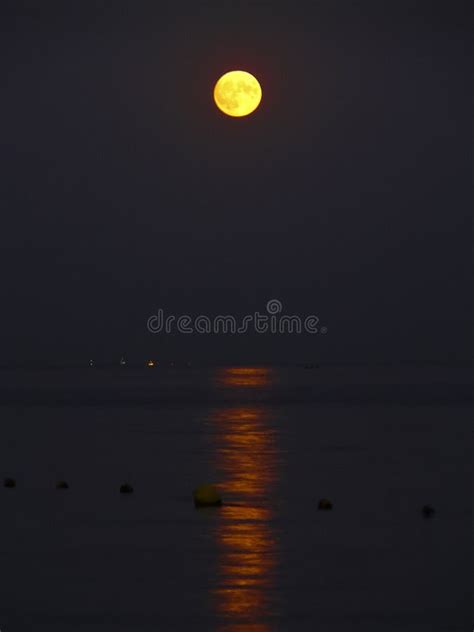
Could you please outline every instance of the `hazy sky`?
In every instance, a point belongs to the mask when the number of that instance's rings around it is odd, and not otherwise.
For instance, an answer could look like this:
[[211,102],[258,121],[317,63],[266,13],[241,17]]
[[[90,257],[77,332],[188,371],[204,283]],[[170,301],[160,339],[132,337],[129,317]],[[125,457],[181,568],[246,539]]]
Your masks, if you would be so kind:
[[[82,362],[91,357],[116,359],[124,351],[138,360],[147,356],[211,361],[328,360],[438,360],[452,363],[470,356],[471,265],[470,2],[224,2],[25,2],[3,1],[0,8],[0,113],[2,322],[0,363],[30,360]],[[244,315],[264,308],[269,298],[281,299],[286,313],[317,314],[328,330],[327,336],[154,336],[146,331],[147,317],[161,307],[168,313]],[[212,87],[221,73],[235,67],[257,75],[263,87],[263,105],[247,119],[231,119],[218,112],[212,101]]]

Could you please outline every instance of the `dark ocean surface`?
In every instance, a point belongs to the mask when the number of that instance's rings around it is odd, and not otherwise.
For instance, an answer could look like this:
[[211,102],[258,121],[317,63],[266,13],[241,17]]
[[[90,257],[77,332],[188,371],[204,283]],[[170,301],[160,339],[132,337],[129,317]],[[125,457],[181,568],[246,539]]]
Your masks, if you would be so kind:
[[[330,632],[459,632],[471,629],[471,451],[472,439],[471,378],[469,370],[441,367],[350,367],[311,368],[233,367],[207,368],[0,370],[0,476],[16,478],[16,489],[0,488],[0,632],[118,632],[203,630],[229,632],[311,631]],[[218,485],[225,503],[221,508],[194,509],[192,489],[206,481]],[[317,510],[321,497],[333,501],[332,511]],[[436,509],[432,518],[424,518],[421,508],[428,503]],[[121,496],[118,488],[128,481],[135,493]],[[56,481],[67,480],[68,490],[56,490]]]

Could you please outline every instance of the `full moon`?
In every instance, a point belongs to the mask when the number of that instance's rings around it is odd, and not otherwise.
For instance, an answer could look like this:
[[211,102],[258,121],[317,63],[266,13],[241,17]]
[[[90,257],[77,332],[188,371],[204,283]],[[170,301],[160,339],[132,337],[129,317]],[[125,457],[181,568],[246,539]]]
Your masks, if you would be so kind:
[[239,70],[234,70],[226,73],[220,77],[214,88],[214,99],[218,108],[227,115],[234,117],[241,117],[246,116],[254,112],[261,102],[262,94],[262,89],[257,79],[251,74],[245,71]]

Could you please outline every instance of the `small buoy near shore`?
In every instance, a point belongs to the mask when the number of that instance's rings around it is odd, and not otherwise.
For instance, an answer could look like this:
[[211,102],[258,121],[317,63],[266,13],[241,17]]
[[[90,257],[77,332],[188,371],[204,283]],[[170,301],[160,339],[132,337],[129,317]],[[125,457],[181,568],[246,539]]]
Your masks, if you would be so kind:
[[328,499],[324,498],[320,500],[319,499],[318,508],[320,510],[332,510],[333,506],[332,502]]
[[130,494],[134,492],[133,488],[130,484],[126,483],[125,483],[120,486],[120,493],[123,494]]
[[216,487],[212,485],[206,484],[198,487],[193,491],[193,495],[194,503],[196,507],[203,507],[218,506],[222,505],[222,499]]
[[63,480],[61,480],[56,483],[56,489],[61,490],[65,490],[69,489],[69,486],[67,482]]
[[14,488],[16,487],[16,483],[15,479],[11,478],[5,478],[4,481],[4,487],[7,488]]
[[435,509],[430,505],[424,505],[422,509],[423,516],[426,518],[432,518],[435,513]]

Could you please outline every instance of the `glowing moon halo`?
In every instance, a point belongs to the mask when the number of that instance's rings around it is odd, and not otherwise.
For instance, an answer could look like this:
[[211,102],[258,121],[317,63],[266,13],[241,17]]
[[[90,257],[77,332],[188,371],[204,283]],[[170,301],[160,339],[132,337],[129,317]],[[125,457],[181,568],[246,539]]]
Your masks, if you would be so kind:
[[237,117],[247,116],[256,110],[260,103],[262,98],[262,89],[257,79],[248,72],[239,70],[234,70],[228,72],[221,76],[215,85],[214,90],[214,100],[218,108],[228,116]]

